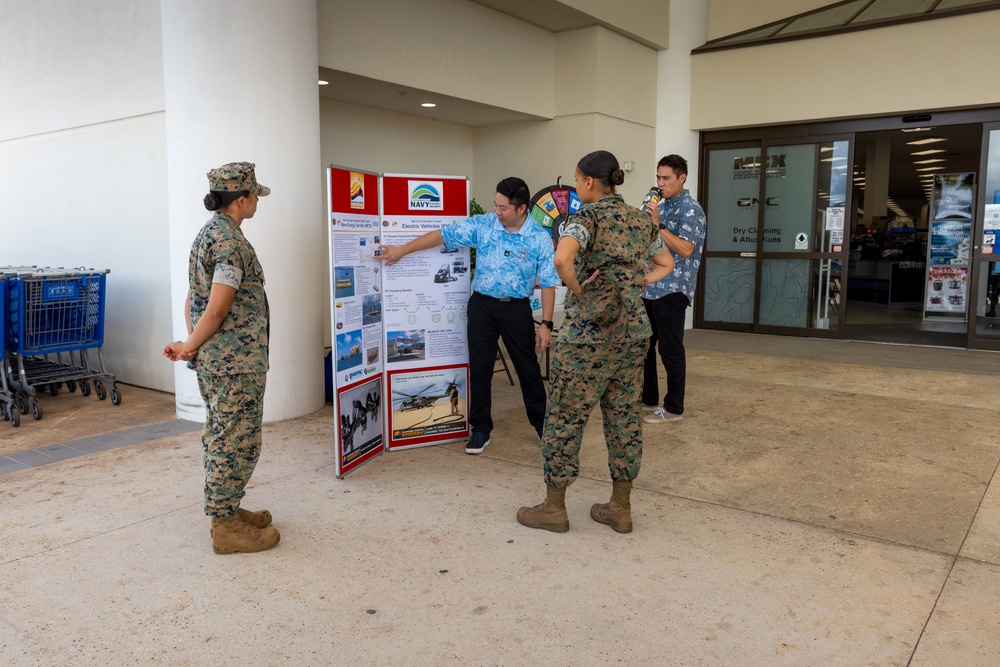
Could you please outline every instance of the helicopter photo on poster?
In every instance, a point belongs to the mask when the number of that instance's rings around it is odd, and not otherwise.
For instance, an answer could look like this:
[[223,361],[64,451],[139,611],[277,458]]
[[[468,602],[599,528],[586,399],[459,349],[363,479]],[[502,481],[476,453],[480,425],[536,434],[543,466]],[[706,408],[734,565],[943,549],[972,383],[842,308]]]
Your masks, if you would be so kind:
[[398,449],[428,443],[469,437],[468,405],[468,381],[466,365],[454,365],[408,371],[389,371],[388,376],[388,392],[391,398],[391,408],[389,412],[389,449]]

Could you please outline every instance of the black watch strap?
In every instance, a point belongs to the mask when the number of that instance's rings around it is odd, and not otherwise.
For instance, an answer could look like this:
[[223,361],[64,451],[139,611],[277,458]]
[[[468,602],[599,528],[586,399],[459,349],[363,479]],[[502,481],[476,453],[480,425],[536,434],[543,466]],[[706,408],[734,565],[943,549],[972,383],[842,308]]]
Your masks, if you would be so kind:
[[550,331],[554,330],[554,325],[553,321],[549,320],[542,320],[541,319],[540,324],[546,326]]

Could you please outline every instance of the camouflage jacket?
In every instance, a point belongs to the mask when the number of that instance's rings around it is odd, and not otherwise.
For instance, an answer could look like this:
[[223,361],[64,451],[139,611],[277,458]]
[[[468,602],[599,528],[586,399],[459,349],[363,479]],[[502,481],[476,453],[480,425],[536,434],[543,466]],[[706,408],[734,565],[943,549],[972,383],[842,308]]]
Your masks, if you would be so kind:
[[650,257],[663,251],[666,247],[650,217],[624,202],[621,195],[608,195],[595,203],[586,205],[566,220],[562,233],[575,239],[582,247],[575,260],[578,279],[581,283],[596,269],[600,271],[599,278],[586,286],[581,296],[568,295],[566,301],[566,319],[558,340],[576,344],[621,343],[626,339],[649,338],[651,331],[640,296],[643,286],[644,271]]
[[213,282],[236,288],[236,294],[229,312],[216,332],[199,348],[198,353],[187,365],[191,369],[211,375],[231,375],[243,373],[262,373],[268,370],[269,309],[264,287],[264,275],[254,249],[233,219],[224,213],[216,212],[200,231],[193,243],[189,259],[189,279],[190,313],[192,322],[195,326],[206,310]]

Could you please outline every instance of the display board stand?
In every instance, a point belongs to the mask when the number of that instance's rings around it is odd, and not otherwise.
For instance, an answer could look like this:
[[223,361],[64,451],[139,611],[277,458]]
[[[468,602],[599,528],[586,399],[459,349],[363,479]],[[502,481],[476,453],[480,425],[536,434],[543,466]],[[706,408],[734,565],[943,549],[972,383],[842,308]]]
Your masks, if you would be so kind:
[[[384,323],[387,394],[391,399],[387,406],[388,450],[442,443],[468,437],[470,432],[468,413],[468,385],[467,305],[471,292],[471,269],[469,248],[450,251],[440,246],[408,255],[394,265],[386,267],[383,276]],[[469,216],[469,183],[465,177],[385,174],[381,181],[382,243],[398,247],[424,234],[458,222]]]
[[441,246],[409,255],[391,267],[384,265],[380,256],[383,243],[396,246],[469,217],[469,183],[465,177],[450,176],[384,175],[332,165],[327,171],[328,193],[334,422],[338,425],[335,441],[336,474],[339,478],[387,450],[438,444],[469,437],[468,383],[467,305],[471,290],[471,267],[468,247],[449,252]]
[[335,439],[336,475],[340,477],[384,452],[383,383],[384,357],[382,319],[379,198],[378,174],[331,165],[327,172],[329,222],[329,255],[331,271],[331,327],[333,343],[332,359],[334,420],[338,427]]
[[967,320],[970,271],[971,267],[972,225],[974,207],[975,173],[935,174],[930,210],[923,320],[954,321],[960,318]]

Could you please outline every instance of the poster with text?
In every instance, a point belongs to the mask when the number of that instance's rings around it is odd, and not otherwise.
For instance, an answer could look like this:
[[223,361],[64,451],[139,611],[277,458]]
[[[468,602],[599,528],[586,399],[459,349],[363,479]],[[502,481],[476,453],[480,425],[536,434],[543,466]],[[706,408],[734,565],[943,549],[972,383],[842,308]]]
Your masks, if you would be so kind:
[[929,266],[928,271],[925,310],[929,313],[964,313],[967,309],[968,281],[969,271],[968,267],[946,266]]
[[380,454],[385,447],[382,411],[384,357],[383,353],[380,242],[378,174],[332,166],[328,171],[329,225],[329,251],[331,279],[332,375],[334,390],[334,419],[338,427],[336,435],[336,475],[341,476]]
[[[435,444],[469,436],[467,379],[468,351],[466,335],[467,305],[471,290],[471,266],[469,248],[463,248],[450,252],[440,246],[408,255],[392,266],[385,267],[382,282],[384,344],[387,381],[388,449]],[[382,244],[400,246],[426,233],[435,231],[469,217],[469,185],[465,177],[386,174],[382,179]]]

